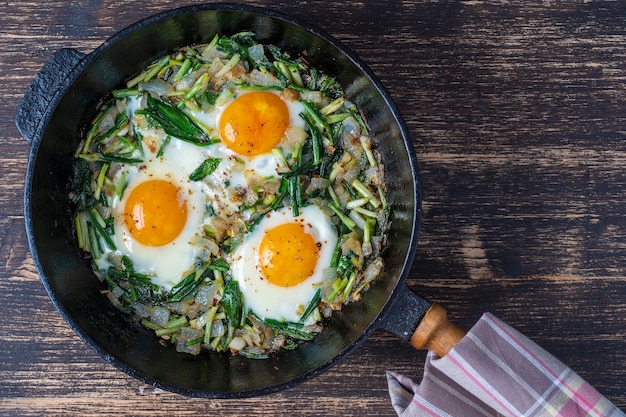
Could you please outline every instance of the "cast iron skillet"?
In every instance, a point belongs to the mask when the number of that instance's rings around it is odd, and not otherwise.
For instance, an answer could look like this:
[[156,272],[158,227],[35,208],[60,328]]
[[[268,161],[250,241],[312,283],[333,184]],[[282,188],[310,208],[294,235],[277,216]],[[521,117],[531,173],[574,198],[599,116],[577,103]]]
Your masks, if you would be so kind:
[[[383,327],[418,346],[440,348],[428,338],[431,331],[442,329],[440,323],[424,325],[422,319],[427,311],[439,311],[406,288],[405,281],[414,258],[418,237],[421,204],[420,185],[416,160],[404,123],[388,93],[365,65],[337,41],[307,24],[271,11],[238,5],[210,4],[176,9],[143,20],[118,33],[87,56],[71,48],[57,51],[45,65],[25,94],[16,118],[18,128],[31,147],[25,187],[25,220],[30,249],[42,281],[55,306],[74,331],[92,348],[116,367],[146,383],[184,395],[215,398],[249,397],[285,389],[314,376],[331,367],[356,348],[376,329]],[[351,98],[364,112],[387,169],[388,199],[393,208],[390,244],[385,253],[386,277],[376,282],[360,303],[353,303],[334,315],[320,335],[293,351],[280,352],[266,360],[253,360],[224,353],[204,353],[198,356],[177,353],[173,347],[162,346],[152,332],[139,326],[117,310],[99,292],[103,287],[90,270],[89,263],[77,246],[73,230],[67,188],[72,169],[73,155],[86,125],[92,120],[101,101],[155,59],[181,46],[209,42],[216,33],[230,35],[245,30],[255,31],[260,42],[275,44],[296,54],[307,51],[310,64],[338,78]],[[443,334],[454,336],[443,344],[442,355],[462,333],[444,326]],[[420,321],[425,335],[413,333]]]

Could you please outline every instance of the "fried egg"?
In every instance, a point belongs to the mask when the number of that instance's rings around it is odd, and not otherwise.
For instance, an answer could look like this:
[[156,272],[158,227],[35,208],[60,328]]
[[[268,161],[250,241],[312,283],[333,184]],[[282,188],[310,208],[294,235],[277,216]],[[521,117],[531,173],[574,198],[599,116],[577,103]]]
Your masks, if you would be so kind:
[[192,267],[197,255],[197,247],[191,244],[193,237],[203,233],[202,227],[206,214],[206,202],[204,185],[200,182],[191,181],[188,176],[203,160],[203,155],[198,153],[195,145],[176,140],[169,143],[162,157],[148,156],[142,165],[125,165],[116,175],[118,181],[126,180],[128,184],[123,194],[114,198],[112,208],[114,222],[115,240],[119,251],[130,258],[136,271],[150,275],[154,283],[168,289],[180,281],[182,275]]
[[331,258],[338,239],[336,231],[327,215],[316,205],[301,207],[299,216],[293,217],[291,208],[287,207],[268,213],[253,231],[245,236],[244,240],[230,256],[231,272],[234,279],[238,281],[247,308],[263,319],[269,318],[281,321],[298,322],[317,291],[322,285],[322,270],[330,265]]
[[215,183],[223,187],[225,183],[233,187],[243,187],[247,184],[242,173],[246,170],[252,170],[262,177],[277,176],[277,164],[271,150],[279,145],[289,129],[305,129],[305,124],[300,115],[305,109],[299,101],[285,98],[275,91],[237,91],[232,98],[209,112],[193,112],[194,118],[216,133],[221,141],[207,148],[207,153],[212,157],[222,158],[223,163],[212,177]]

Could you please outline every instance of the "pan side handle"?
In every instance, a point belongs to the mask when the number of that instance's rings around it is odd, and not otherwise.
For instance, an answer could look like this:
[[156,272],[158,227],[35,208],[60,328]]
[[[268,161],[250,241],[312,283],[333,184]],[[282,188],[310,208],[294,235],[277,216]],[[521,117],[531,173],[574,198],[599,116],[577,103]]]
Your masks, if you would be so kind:
[[29,144],[41,135],[42,127],[52,111],[59,92],[63,91],[69,82],[68,78],[70,74],[80,63],[86,55],[74,49],[66,48],[56,51],[50,59],[45,63],[28,88],[17,110],[15,123],[20,133]]
[[422,298],[404,286],[390,310],[382,321],[381,326],[385,329],[397,335],[403,340],[409,342],[415,349],[426,349],[434,351],[440,357],[444,356],[465,336],[465,331],[448,320],[445,309],[438,304],[434,304]]

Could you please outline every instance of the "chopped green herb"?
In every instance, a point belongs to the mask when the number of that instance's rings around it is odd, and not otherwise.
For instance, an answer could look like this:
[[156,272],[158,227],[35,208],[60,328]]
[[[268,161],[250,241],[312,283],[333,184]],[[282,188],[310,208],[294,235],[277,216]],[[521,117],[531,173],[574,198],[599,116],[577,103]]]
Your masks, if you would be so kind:
[[221,158],[209,158],[204,161],[190,174],[189,179],[193,181],[199,181],[203,179],[207,176],[211,174],[216,170],[218,166],[221,161]]
[[225,284],[222,304],[228,320],[230,324],[236,325],[241,322],[243,305],[242,296],[238,282],[234,280],[230,280]]
[[188,116],[181,110],[165,101],[155,98],[148,94],[145,109],[136,111],[136,113],[148,116],[164,130],[166,134],[170,135],[182,140],[201,146],[209,145],[213,142],[206,132],[201,128]]

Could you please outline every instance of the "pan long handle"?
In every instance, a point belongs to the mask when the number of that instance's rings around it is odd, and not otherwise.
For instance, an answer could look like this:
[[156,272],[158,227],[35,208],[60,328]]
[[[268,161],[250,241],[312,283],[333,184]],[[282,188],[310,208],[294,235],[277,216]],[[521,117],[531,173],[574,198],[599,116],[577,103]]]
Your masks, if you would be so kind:
[[410,338],[410,344],[417,349],[426,349],[434,351],[440,357],[445,356],[465,335],[465,331],[460,328],[448,320],[447,314],[444,308],[437,304],[433,304],[424,316],[416,329]]
[[391,308],[387,313],[381,323],[382,327],[408,342],[417,349],[426,349],[434,351],[440,357],[444,356],[465,336],[465,331],[448,320],[446,312],[440,305],[431,303],[413,292],[407,287],[400,289],[400,293]]

